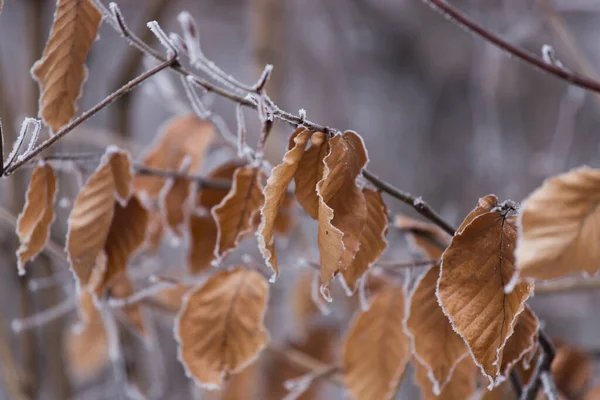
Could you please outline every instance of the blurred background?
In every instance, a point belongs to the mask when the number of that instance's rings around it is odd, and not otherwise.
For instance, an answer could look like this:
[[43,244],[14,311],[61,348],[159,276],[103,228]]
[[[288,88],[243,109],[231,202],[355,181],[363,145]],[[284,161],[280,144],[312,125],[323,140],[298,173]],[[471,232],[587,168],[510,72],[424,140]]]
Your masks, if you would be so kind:
[[[197,21],[204,53],[228,73],[251,85],[267,62],[276,66],[267,92],[282,109],[295,113],[304,108],[310,121],[342,130],[353,129],[364,137],[370,156],[369,169],[396,186],[424,198],[446,218],[457,225],[483,194],[494,193],[501,199],[522,200],[546,178],[583,164],[599,167],[600,96],[587,93],[521,63],[448,21],[421,1],[398,0],[122,0],[118,2],[131,29],[159,48],[144,22],[156,19],[166,31],[180,32],[177,15],[187,9]],[[31,315],[65,300],[61,285],[32,292],[27,282],[67,268],[43,255],[30,267],[28,277],[18,278],[15,265],[16,236],[8,220],[22,209],[29,171],[25,171],[0,182],[2,204],[8,213],[0,222],[1,251],[0,286],[0,365],[4,379],[0,380],[0,399],[11,399],[7,386],[24,379],[25,399],[110,398],[111,373],[105,372],[83,383],[71,378],[62,351],[63,332],[74,313],[16,335],[10,330],[11,319]],[[600,2],[592,0],[452,0],[458,8],[515,45],[540,55],[543,44],[552,45],[559,60],[568,68],[595,78],[600,68]],[[6,0],[0,19],[0,112],[7,144],[12,142],[24,116],[36,116],[39,91],[28,70],[41,54],[50,29],[55,0]],[[55,152],[99,151],[111,143],[130,149],[137,157],[169,117],[189,107],[177,76],[168,70],[98,114],[54,148]],[[538,296],[530,301],[549,333],[593,353],[600,348],[600,292],[589,291]],[[78,110],[84,111],[151,65],[106,23],[88,58],[89,75]],[[163,362],[158,374],[164,381],[160,399],[182,399],[204,396],[187,381],[176,359],[170,324],[156,322]],[[297,270],[273,291],[270,330],[278,340],[300,343],[288,307],[276,299],[289,295],[303,273]],[[332,363],[339,348],[339,335],[347,325],[346,313],[338,319],[322,324],[310,337],[315,343],[301,342],[316,357]],[[268,151],[272,163],[282,154],[292,128],[277,123]],[[226,100],[214,99],[213,109],[224,118],[232,132],[236,129],[235,106]],[[53,240],[63,246],[68,206],[59,213],[53,232]],[[342,398],[337,386],[325,383],[307,398]],[[261,381],[280,372],[290,378],[304,371],[287,371],[272,359]],[[157,371],[146,372],[140,358],[132,357],[131,373],[149,381]],[[76,191],[69,175],[61,176],[61,198],[73,200]],[[402,249],[402,238],[392,232],[392,248],[386,257],[408,258]],[[256,112],[245,112],[251,138],[259,135]],[[400,397],[417,397],[408,373]],[[388,198],[390,210],[413,215],[407,207]],[[140,343],[133,343],[131,352],[145,353]],[[268,398],[282,398],[282,391]],[[178,253],[174,248],[160,254]]]

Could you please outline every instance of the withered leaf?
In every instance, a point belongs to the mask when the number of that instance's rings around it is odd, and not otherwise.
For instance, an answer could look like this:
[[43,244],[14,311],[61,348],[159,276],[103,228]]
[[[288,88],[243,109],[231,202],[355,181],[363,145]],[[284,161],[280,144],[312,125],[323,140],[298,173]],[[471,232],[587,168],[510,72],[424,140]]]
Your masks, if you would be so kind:
[[274,224],[274,231],[279,234],[284,235],[288,235],[291,231],[293,227],[296,220],[296,204],[295,197],[289,194],[284,197],[280,205]]
[[360,245],[359,249],[351,263],[342,273],[343,281],[349,295],[353,294],[357,290],[359,282],[362,277],[367,271],[381,256],[387,247],[388,244],[386,238],[388,226],[387,208],[379,193],[373,190],[365,188],[363,192],[367,208],[367,215],[365,225],[360,237]]
[[274,241],[274,228],[280,206],[287,194],[287,189],[298,168],[298,165],[304,153],[306,145],[310,137],[312,132],[305,128],[300,128],[293,133],[290,148],[283,158],[282,163],[273,168],[271,175],[264,190],[264,196],[265,200],[261,210],[262,219],[257,234],[259,248],[265,260],[266,265],[274,271],[271,280],[275,280],[279,273]]
[[70,265],[77,279],[80,286],[87,286],[101,251],[103,251],[113,218],[116,198],[120,203],[124,200],[126,204],[131,194],[131,184],[132,178],[130,157],[125,151],[108,150],[97,169],[88,180],[76,198],[71,212],[68,219],[68,228],[66,248]]
[[315,132],[311,137],[311,147],[305,152],[300,161],[294,178],[295,182],[295,194],[298,202],[309,215],[314,219],[318,219],[319,201],[317,193],[317,184],[322,178],[325,165],[324,166],[323,160],[329,151],[329,145],[326,134],[322,132]]
[[149,213],[148,220],[148,229],[146,233],[145,245],[144,247],[147,252],[151,254],[156,253],[162,242],[163,237],[164,233],[164,227],[162,215],[158,210],[153,212]]
[[477,205],[465,218],[459,227],[456,232],[459,233],[463,231],[474,219],[483,214],[491,211],[494,207],[498,206],[498,197],[492,194],[489,194],[479,199]]
[[252,399],[256,399],[260,398],[259,392],[261,388],[261,371],[259,363],[253,363],[234,375],[227,379],[220,391],[205,391],[202,395],[201,400],[229,400]]
[[268,294],[268,283],[258,272],[239,267],[232,270],[220,272],[208,279],[205,284],[191,292],[181,310],[176,327],[176,334],[179,345],[179,358],[185,367],[187,375],[195,380],[200,386],[208,388],[218,388],[229,374],[238,372],[254,360],[270,338],[264,327],[264,314],[266,310]]
[[325,165],[322,178],[317,185],[317,193],[319,197],[319,218],[318,240],[320,253],[321,275],[322,285],[321,290],[324,297],[328,298],[327,287],[330,280],[341,270],[346,269],[354,258],[359,248],[361,235],[366,221],[367,209],[364,195],[356,182],[357,178],[366,164],[368,159],[362,138],[354,132],[350,131],[339,134],[329,140],[330,151],[322,161]]
[[24,275],[25,271],[24,266],[26,262],[34,258],[41,252],[49,237],[51,225],[54,219],[54,204],[56,193],[56,176],[51,166],[47,164],[36,166],[32,174],[31,181],[27,190],[26,199],[23,211],[19,216],[17,222],[17,233],[20,243],[19,249],[17,250],[19,275]]
[[[215,129],[210,121],[201,120],[193,114],[185,114],[173,118],[164,125],[157,137],[142,156],[142,164],[147,167],[177,172],[185,159],[189,159],[189,171],[194,172],[200,168],[204,160],[205,155],[215,135]],[[166,180],[165,178],[146,175],[137,175],[134,183],[136,192],[144,192],[151,198],[157,198]]]
[[[533,285],[528,283],[519,283],[511,293],[505,293],[505,287],[514,272],[514,249],[517,237],[516,216],[506,216],[506,212],[490,211],[482,213],[473,220],[472,215],[466,217],[472,221],[455,235],[450,245],[443,254],[437,296],[444,311],[452,323],[455,331],[462,336],[469,348],[475,361],[493,386],[501,379],[502,352],[508,338],[512,335],[517,318],[524,310],[525,302],[533,292]],[[476,208],[473,213],[482,212]]]
[[600,227],[600,170],[583,167],[549,179],[528,198],[523,204],[521,220],[522,231],[517,248],[518,272],[521,278],[544,279],[553,279],[578,272],[594,273],[600,270],[600,252],[598,246]]
[[414,249],[424,253],[429,258],[433,260],[441,258],[442,253],[448,246],[450,242],[450,236],[445,232],[435,225],[427,223],[401,215],[396,215],[394,219],[394,227],[402,232],[407,234],[407,238],[410,244]]
[[82,87],[87,76],[85,62],[91,47],[96,38],[101,18],[101,14],[90,0],[58,0],[50,35],[41,59],[36,62],[32,69],[32,74],[39,84],[41,93],[40,102],[40,116],[53,132],[57,132],[75,116],[77,99],[81,96]]
[[454,332],[451,324],[438,303],[436,295],[436,288],[440,270],[439,265],[429,269],[418,281],[410,298],[409,313],[406,323],[407,332],[411,340],[414,356],[425,372],[425,377],[430,380],[430,385],[421,387],[431,387],[431,391],[436,394],[440,393],[453,376],[453,372],[461,360],[469,356],[468,348],[461,336]]
[[476,390],[476,384],[477,370],[473,360],[469,357],[465,357],[458,362],[454,369],[450,380],[437,395],[434,390],[432,384],[428,377],[428,368],[424,367],[418,360],[413,363],[416,369],[415,380],[421,389],[423,395],[422,400],[448,400],[471,399]]
[[551,367],[551,371],[558,390],[569,398],[582,398],[585,390],[593,375],[593,366],[592,361],[586,353],[574,347],[558,342],[556,345],[556,355]]
[[502,363],[500,374],[506,377],[517,363],[523,360],[523,358],[531,352],[534,352],[538,342],[537,337],[539,326],[539,321],[531,309],[526,305],[524,310],[519,316],[514,328],[514,332],[507,341],[503,350]]
[[585,394],[584,400],[599,400],[600,398],[600,385],[597,385]]
[[214,254],[219,262],[226,254],[234,249],[239,245],[239,241],[241,237],[252,229],[254,215],[258,212],[264,201],[264,197],[262,191],[261,181],[263,174],[261,170],[257,167],[246,166],[237,169],[234,175],[231,189],[227,195],[217,206],[212,209],[212,213],[217,225],[217,243]]
[[342,367],[345,383],[353,398],[363,400],[383,400],[393,398],[399,383],[402,378],[411,355],[409,340],[402,329],[405,312],[405,301],[403,288],[386,287],[376,295],[369,310],[361,313],[356,317],[345,339],[342,352]]
[[177,285],[168,287],[151,297],[151,303],[169,312],[175,313],[181,309],[185,296],[190,289],[190,286],[182,284]]
[[167,181],[162,190],[159,199],[160,207],[162,211],[166,225],[169,227],[171,232],[178,237],[182,237],[184,233],[183,229],[189,216],[191,205],[187,202],[190,195],[192,185],[189,179],[181,178],[174,178]]
[[[144,319],[140,307],[139,303],[135,303],[124,306],[122,310],[127,318],[128,324],[136,331],[141,334],[145,333]],[[129,276],[125,273],[120,275],[118,280],[110,287],[111,296],[117,298],[127,298],[131,296],[135,293],[134,287]]]
[[81,380],[86,380],[93,377],[98,374],[101,370],[109,361],[109,356],[108,339],[103,320],[101,315],[94,303],[93,296],[88,290],[82,290],[80,294],[79,303],[79,307],[80,321],[65,332],[64,345],[65,345],[66,357],[71,372]]

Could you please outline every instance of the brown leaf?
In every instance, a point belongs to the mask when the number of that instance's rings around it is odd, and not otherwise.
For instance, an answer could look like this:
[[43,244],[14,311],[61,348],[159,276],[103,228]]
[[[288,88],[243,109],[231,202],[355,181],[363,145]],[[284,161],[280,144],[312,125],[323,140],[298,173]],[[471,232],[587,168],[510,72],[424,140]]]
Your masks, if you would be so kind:
[[366,400],[383,400],[393,398],[404,373],[411,356],[409,341],[402,328],[405,311],[405,301],[403,288],[386,287],[376,295],[369,310],[361,313],[354,320],[345,339],[342,352],[342,368],[347,388],[355,399]]
[[470,357],[464,357],[454,368],[449,382],[445,385],[440,393],[436,394],[434,387],[428,377],[429,369],[421,365],[419,361],[413,363],[416,371],[415,376],[415,380],[422,392],[422,400],[447,400],[470,399],[476,391],[477,371],[476,367],[473,361]]
[[115,201],[113,216],[108,234],[105,242],[104,249],[107,259],[106,269],[101,282],[96,288],[96,294],[101,296],[107,288],[111,287],[114,280],[120,277],[126,270],[127,265],[130,258],[144,243],[149,219],[148,212],[140,202],[137,196],[133,195],[125,208]]
[[503,350],[502,363],[500,374],[506,377],[517,363],[523,360],[525,356],[535,351],[537,344],[537,335],[539,327],[539,321],[531,309],[526,305],[524,310],[519,316],[514,328],[514,332],[507,341]]
[[[505,293],[505,287],[514,271],[514,249],[517,236],[516,217],[503,214],[497,210],[483,213],[473,219],[471,214],[466,219],[473,221],[454,236],[450,245],[443,254],[437,296],[444,311],[452,323],[455,331],[462,336],[469,347],[475,361],[492,385],[498,383],[501,376],[502,352],[507,340],[513,333],[517,318],[524,309],[524,304],[533,291],[533,285],[528,283],[518,284],[511,293]],[[477,208],[471,213],[480,213]]]
[[283,158],[282,163],[273,168],[271,175],[264,190],[264,204],[261,209],[262,220],[257,232],[258,244],[260,250],[265,260],[266,265],[273,270],[272,281],[276,279],[279,274],[279,269],[275,252],[274,235],[274,228],[280,206],[287,194],[287,189],[298,168],[298,165],[304,153],[306,145],[312,133],[309,129],[299,128],[293,133],[290,148]]
[[175,178],[167,181],[162,190],[159,198],[159,202],[164,218],[166,224],[174,235],[178,237],[182,237],[184,233],[184,226],[189,217],[190,210],[190,206],[187,202],[190,194],[192,185],[189,179],[181,178]]
[[40,107],[40,116],[53,132],[57,132],[75,116],[77,100],[81,94],[83,84],[87,77],[85,62],[91,47],[96,38],[101,18],[100,13],[90,0],[58,0],[50,35],[41,59],[36,62],[31,71],[34,78],[39,84],[41,94],[39,103]]
[[148,229],[146,233],[145,245],[145,249],[148,253],[152,254],[156,253],[162,242],[164,231],[163,219],[160,212],[155,211],[150,213],[148,217]]
[[379,193],[373,190],[365,188],[363,192],[367,208],[367,215],[365,225],[360,237],[360,247],[354,258],[348,268],[342,271],[343,281],[349,295],[353,294],[358,288],[359,281],[367,271],[381,256],[387,247],[388,244],[386,238],[388,226],[387,208]]
[[56,176],[51,166],[47,164],[43,164],[36,167],[33,172],[26,196],[26,201],[22,212],[19,216],[17,222],[17,234],[20,241],[20,245],[17,251],[18,261],[18,270],[20,275],[24,275],[25,271],[24,266],[26,262],[35,258],[43,249],[50,235],[50,228],[54,218],[54,204],[56,193]]
[[600,400],[600,384],[599,384],[586,393],[584,400]]
[[581,398],[586,388],[592,377],[593,367],[592,361],[588,355],[579,349],[560,343],[556,343],[556,355],[551,367],[551,371],[556,385],[559,391],[565,394],[567,398]]
[[423,253],[432,260],[441,258],[443,251],[448,247],[451,238],[447,233],[435,225],[427,223],[401,215],[396,215],[394,221],[394,227],[407,234],[409,244],[417,250]]
[[104,325],[103,319],[99,311],[94,304],[93,296],[88,290],[83,290],[80,294],[79,302],[80,314],[80,321],[65,332],[64,342],[66,354],[66,359],[69,365],[70,371],[83,381],[96,376],[108,362],[109,358],[108,337]]
[[193,377],[200,386],[208,388],[218,388],[230,373],[236,373],[254,361],[269,339],[269,335],[264,327],[264,314],[266,310],[268,294],[268,284],[260,274],[254,271],[239,267],[232,270],[220,272],[208,279],[205,284],[191,292],[182,309],[177,322],[176,334],[179,345],[179,358],[183,364],[189,377]]
[[[189,159],[189,171],[194,172],[200,168],[204,160],[205,155],[215,135],[214,127],[211,122],[200,119],[193,114],[185,114],[173,118],[166,123],[157,137],[142,156],[142,164],[147,167],[172,171],[178,171],[185,159]],[[166,180],[165,178],[146,175],[137,175],[135,181],[135,192],[144,192],[152,199],[157,198]]]
[[518,272],[521,278],[542,279],[553,279],[578,272],[594,273],[600,270],[600,253],[597,246],[599,240],[600,194],[600,170],[583,167],[549,179],[523,203],[521,221],[522,231],[517,248]]
[[190,286],[182,284],[177,285],[168,287],[155,295],[151,297],[152,304],[156,305],[161,308],[167,311],[175,313],[181,309],[185,295],[191,290]]
[[311,138],[311,146],[304,154],[298,165],[297,171],[294,177],[296,187],[294,192],[298,202],[313,219],[318,219],[319,201],[317,193],[317,184],[322,178],[325,165],[323,161],[325,157],[329,152],[329,145],[326,134],[322,132],[315,132]]
[[296,206],[295,197],[289,194],[284,197],[280,205],[274,224],[274,231],[279,234],[284,235],[289,235],[293,227],[296,220]]
[[411,340],[414,356],[425,372],[425,376],[431,381],[429,385],[424,387],[431,387],[432,393],[439,394],[450,380],[454,370],[462,359],[469,356],[468,349],[462,337],[455,332],[449,320],[438,303],[436,295],[437,282],[440,272],[440,267],[436,266],[429,269],[418,281],[410,298],[409,313],[406,323],[407,332]]
[[[134,330],[141,334],[145,333],[144,319],[140,307],[141,306],[137,303],[127,305],[121,309],[127,318],[128,322]],[[133,284],[127,274],[122,274],[118,280],[111,287],[111,296],[118,299],[123,298],[127,298],[133,295],[135,292]]]
[[323,160],[325,166],[322,179],[317,185],[317,193],[319,197],[319,224],[318,239],[320,252],[321,274],[322,285],[321,290],[325,298],[329,297],[327,290],[328,283],[339,271],[347,268],[357,253],[360,244],[359,240],[366,221],[367,210],[365,198],[356,181],[368,159],[362,138],[355,133],[348,130],[343,135],[339,134],[330,139],[329,143],[330,151]]
[[479,199],[477,205],[465,218],[455,233],[461,233],[474,219],[483,214],[492,211],[492,209],[498,205],[498,200],[496,196],[492,194],[483,197]]
[[128,201],[131,191],[131,167],[129,155],[123,151],[108,150],[97,169],[88,180],[76,198],[68,220],[68,228],[66,248],[70,265],[80,286],[87,286],[98,258],[105,245],[113,219],[115,199]]
[[254,214],[258,212],[264,201],[264,197],[262,192],[261,179],[263,175],[262,171],[255,167],[247,166],[237,169],[234,175],[232,186],[228,194],[217,206],[212,209],[212,213],[217,225],[217,245],[215,249],[215,256],[218,262],[228,253],[237,247],[242,236],[251,230]]
[[207,391],[203,393],[201,399],[204,400],[230,400],[251,399],[255,399],[259,398],[259,392],[261,380],[260,369],[256,362],[242,369],[239,373],[232,376],[224,383],[223,388],[219,391]]

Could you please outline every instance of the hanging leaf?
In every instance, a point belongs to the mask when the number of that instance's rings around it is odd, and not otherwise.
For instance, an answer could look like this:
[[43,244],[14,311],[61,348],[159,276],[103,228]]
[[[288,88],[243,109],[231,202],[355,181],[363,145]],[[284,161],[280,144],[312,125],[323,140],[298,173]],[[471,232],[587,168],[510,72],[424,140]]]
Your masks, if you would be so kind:
[[519,316],[517,322],[514,327],[514,332],[507,341],[503,351],[502,364],[500,372],[502,376],[507,377],[511,370],[515,367],[518,362],[523,361],[524,357],[532,352],[534,352],[538,343],[537,337],[539,326],[539,321],[531,309],[526,305],[524,310]]
[[[131,328],[140,334],[145,334],[145,327],[144,320],[140,306],[137,302],[133,304],[127,305],[121,309],[124,313]],[[118,280],[110,287],[111,297],[119,299],[124,299],[132,296],[135,292],[133,284],[129,276],[125,273],[120,275]]]
[[217,206],[212,209],[212,214],[217,224],[217,245],[215,249],[215,256],[218,262],[228,253],[237,247],[242,236],[247,233],[252,229],[252,224],[255,213],[258,212],[264,201],[264,197],[262,191],[261,181],[263,174],[261,170],[255,167],[248,166],[237,169],[234,175],[232,186],[228,194]]
[[32,76],[38,81],[41,93],[40,100],[40,116],[55,134],[74,117],[76,112],[76,101],[80,97],[83,85],[87,77],[85,62],[92,45],[96,38],[101,18],[101,14],[90,0],[58,0],[50,35],[41,59],[36,62],[32,69]]
[[404,292],[402,288],[386,287],[376,295],[369,310],[358,314],[348,332],[344,342],[342,353],[342,368],[346,385],[353,398],[363,400],[379,400],[392,399],[402,378],[411,355],[409,341],[402,328],[405,311]]
[[202,393],[201,400],[229,400],[252,399],[260,399],[261,379],[260,369],[258,363],[253,363],[242,370],[238,373],[230,377],[219,391],[206,390]]
[[585,390],[593,377],[593,363],[589,356],[585,352],[561,342],[555,343],[556,349],[556,355],[551,367],[551,371],[557,388],[562,393],[569,399],[577,399],[582,398]]
[[[517,318],[524,310],[524,303],[533,292],[533,285],[528,283],[517,284],[512,293],[505,293],[505,286],[514,272],[514,250],[517,236],[516,217],[507,215],[509,210],[505,210],[501,204],[486,212],[477,207],[466,219],[472,221],[455,235],[450,245],[443,254],[437,296],[441,306],[453,325],[455,331],[462,336],[469,348],[475,361],[492,385],[498,384],[501,379],[502,352],[508,339],[513,333]],[[474,214],[480,214],[476,218],[472,218]]]
[[217,389],[231,373],[236,373],[254,361],[269,339],[269,335],[264,327],[264,314],[266,310],[268,294],[268,284],[260,274],[254,271],[239,267],[232,270],[220,272],[208,279],[205,284],[190,293],[180,313],[176,327],[176,336],[179,343],[179,358],[185,367],[187,375],[195,380],[201,387]]
[[311,137],[311,147],[305,152],[300,161],[294,178],[296,187],[295,194],[298,202],[311,217],[316,220],[318,219],[319,202],[319,198],[317,194],[317,184],[323,177],[324,165],[323,160],[329,152],[329,145],[326,134],[322,132],[315,132]]
[[363,189],[363,194],[366,202],[367,212],[366,223],[360,237],[360,247],[355,257],[347,269],[342,271],[342,275],[348,295],[353,294],[357,289],[360,280],[367,271],[381,256],[387,247],[387,242],[386,238],[388,226],[387,208],[379,193],[370,189]]
[[[178,171],[184,159],[189,158],[189,172],[196,172],[202,165],[206,153],[215,135],[214,125],[209,121],[202,120],[192,114],[186,114],[172,118],[162,127],[161,131],[142,157],[142,164],[146,167],[171,171]],[[146,175],[137,175],[134,183],[136,192],[144,192],[152,199],[156,199],[167,179],[161,177]]]
[[280,206],[287,194],[287,189],[298,168],[298,165],[304,153],[306,145],[312,133],[309,129],[300,128],[292,135],[288,152],[284,156],[282,163],[274,168],[265,188],[264,193],[265,202],[261,209],[262,220],[257,232],[258,244],[260,250],[265,260],[267,266],[273,270],[272,281],[276,279],[279,273],[274,241],[274,228]]
[[407,238],[409,243],[414,249],[425,254],[428,258],[433,260],[441,258],[443,251],[448,247],[451,238],[447,233],[435,225],[427,223],[401,215],[396,215],[394,221],[394,227],[407,234]]
[[182,237],[184,233],[183,229],[190,213],[190,206],[187,201],[190,195],[192,185],[189,179],[183,178],[174,178],[167,181],[163,188],[159,197],[159,205],[163,214],[164,221],[174,235],[178,237]]
[[522,232],[517,248],[518,272],[521,278],[536,279],[554,279],[578,272],[597,273],[600,269],[600,255],[597,244],[600,239],[600,206],[600,170],[583,167],[549,179],[523,203],[521,220]]
[[450,380],[443,388],[441,392],[436,394],[434,387],[428,377],[429,372],[428,368],[424,367],[417,361],[413,363],[416,370],[415,377],[415,381],[422,391],[422,400],[446,400],[469,399],[473,396],[476,391],[477,375],[477,370],[473,360],[469,357],[465,357],[455,366]]
[[147,253],[151,254],[155,254],[162,242],[164,231],[163,218],[160,212],[155,211],[149,213],[148,220],[148,229],[146,233],[145,244],[144,248]]
[[274,231],[281,235],[289,235],[295,223],[296,219],[296,204],[295,197],[288,193],[286,196],[284,196],[280,205],[276,218],[274,222]]
[[190,291],[191,287],[187,285],[181,284],[176,285],[168,287],[151,297],[150,303],[168,312],[175,313],[179,311],[182,307],[184,299],[186,294]]
[[108,364],[109,356],[108,339],[101,314],[94,304],[93,296],[87,289],[80,292],[79,303],[79,310],[80,320],[74,325],[66,331],[64,341],[66,356],[70,371],[81,380],[87,380],[95,376]]
[[121,204],[126,204],[131,194],[132,173],[130,159],[127,152],[109,149],[103,157],[99,166],[86,183],[76,198],[68,220],[68,228],[66,248],[70,265],[80,286],[87,286],[101,251],[103,251],[113,218],[116,198]]
[[328,298],[327,287],[330,280],[341,270],[346,269],[354,258],[359,248],[361,235],[366,221],[367,211],[365,198],[356,181],[368,159],[362,138],[356,133],[349,131],[342,134],[338,134],[329,140],[330,151],[323,161],[325,165],[322,179],[317,185],[317,193],[319,197],[319,227],[318,238],[320,253],[322,292],[324,297]]
[[20,275],[24,275],[25,271],[24,266],[26,262],[33,259],[41,252],[49,238],[51,225],[54,219],[54,204],[56,192],[56,176],[51,166],[47,164],[43,164],[36,167],[33,172],[26,196],[26,201],[22,212],[19,216],[17,222],[17,234],[20,241],[20,245],[17,251],[18,263],[18,270]]
[[431,391],[436,394],[440,393],[447,383],[451,381],[455,369],[464,358],[469,356],[468,349],[462,337],[455,332],[449,320],[438,303],[436,295],[437,282],[440,272],[440,267],[436,266],[429,269],[418,281],[410,298],[408,318],[406,320],[406,328],[412,344],[413,354],[430,381],[430,385],[422,385],[422,387],[431,387]]

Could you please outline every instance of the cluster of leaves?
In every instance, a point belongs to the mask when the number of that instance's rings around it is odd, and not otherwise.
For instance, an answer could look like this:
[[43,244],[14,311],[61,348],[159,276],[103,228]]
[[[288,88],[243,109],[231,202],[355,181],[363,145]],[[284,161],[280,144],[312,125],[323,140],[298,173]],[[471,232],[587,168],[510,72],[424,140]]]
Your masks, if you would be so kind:
[[[199,172],[216,133],[212,123],[192,115],[180,115],[169,122],[139,160],[144,168],[172,173],[168,177],[136,174],[129,152],[110,146],[75,198],[67,223],[66,254],[78,288],[80,320],[68,334],[67,347],[76,372],[91,375],[108,360],[109,337],[103,316],[107,298],[125,300],[124,312],[131,327],[143,335],[146,330],[140,304],[126,302],[136,292],[127,267],[131,258],[140,251],[151,253],[157,250],[166,231],[186,241],[188,272],[205,277],[200,284],[176,283],[153,299],[178,315],[174,325],[180,359],[190,377],[205,388],[219,388],[229,376],[248,368],[270,342],[264,321],[270,286],[265,273],[252,263],[229,265],[227,260],[249,233],[255,232],[272,283],[280,275],[275,237],[294,228],[290,210],[296,202],[316,223],[320,273],[317,293],[332,302],[329,286],[336,276],[351,297],[369,276],[387,248],[388,209],[380,193],[359,179],[368,159],[363,139],[355,132],[320,132],[300,125],[291,135],[287,152],[280,164],[269,171],[260,163],[237,159],[226,161],[200,178],[188,175]],[[527,385],[541,352],[538,342],[539,321],[526,302],[534,292],[534,280],[554,279],[575,273],[596,273],[600,268],[600,253],[596,245],[600,171],[584,167],[550,179],[530,196],[519,209],[512,201],[500,202],[492,195],[481,198],[452,237],[430,224],[399,216],[393,222],[434,263],[412,279],[376,279],[369,308],[358,310],[344,338],[339,364],[343,383],[355,399],[392,399],[410,362],[424,398],[463,399],[480,392],[486,396],[506,390],[505,378],[513,371]],[[96,36],[102,15],[89,0],[59,0],[50,38],[42,56],[32,70],[41,87],[40,115],[54,133],[71,121],[85,76],[85,58]],[[25,274],[25,265],[45,248],[53,220],[57,185],[52,164],[42,162],[34,169],[17,229],[19,272]],[[582,395],[584,385],[574,384],[565,371],[554,371],[560,391]]]

